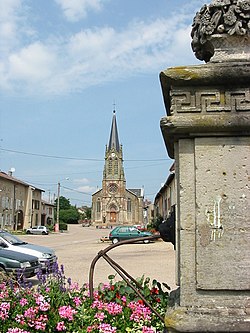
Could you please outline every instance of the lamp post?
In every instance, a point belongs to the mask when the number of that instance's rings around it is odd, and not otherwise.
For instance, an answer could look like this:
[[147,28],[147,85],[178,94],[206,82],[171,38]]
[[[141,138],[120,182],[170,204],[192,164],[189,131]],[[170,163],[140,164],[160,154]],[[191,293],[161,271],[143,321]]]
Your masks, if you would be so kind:
[[58,182],[58,186],[57,201],[57,214],[55,228],[55,232],[59,232],[59,206],[60,190],[60,182]]
[[[53,231],[58,232],[59,232],[59,217],[60,201],[59,203],[60,199],[60,189],[61,185],[59,180],[58,184],[57,193],[57,214],[56,219],[55,230]],[[69,178],[66,178],[66,180],[69,180]]]

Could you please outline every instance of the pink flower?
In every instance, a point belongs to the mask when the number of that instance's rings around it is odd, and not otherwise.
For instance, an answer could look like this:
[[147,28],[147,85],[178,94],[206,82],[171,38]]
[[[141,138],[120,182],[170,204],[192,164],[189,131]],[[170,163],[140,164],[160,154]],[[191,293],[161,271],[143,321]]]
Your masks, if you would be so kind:
[[31,333],[27,331],[19,328],[9,328],[7,332],[5,333]]
[[98,320],[103,321],[104,317],[105,319],[105,314],[102,312],[97,313],[95,314],[95,318],[100,319]]
[[26,298],[22,298],[22,300],[21,298],[19,302],[21,306],[24,306],[28,304],[28,302]]
[[43,303],[40,303],[39,308],[41,311],[48,311],[50,308],[50,304],[48,302],[44,301]]
[[24,313],[24,317],[28,318],[29,319],[34,319],[37,313],[37,308],[36,308],[31,307],[27,309]]
[[82,302],[80,298],[81,297],[74,297],[73,300],[76,306],[78,306],[82,304]]
[[15,318],[16,322],[20,323],[22,325],[26,324],[25,323],[24,316],[21,314],[17,314]]
[[121,300],[124,302],[128,301],[127,300],[125,296],[122,296]]
[[103,323],[98,326],[99,330],[100,333],[116,333],[116,327],[113,327],[109,324]]
[[145,326],[143,326],[142,329],[142,333],[155,333],[155,330],[152,328]]
[[58,322],[56,327],[57,331],[62,331],[66,330],[66,326],[64,325],[64,321],[60,321],[62,322]]
[[109,314],[116,315],[121,313],[123,309],[122,306],[114,302],[111,302],[107,304],[106,307],[107,310]]
[[0,304],[0,319],[4,320],[8,318],[10,316],[8,315],[10,308],[10,303],[8,302],[4,302]]
[[103,301],[96,300],[92,303],[91,307],[93,308],[97,308],[99,310],[103,310],[105,307],[105,303],[101,302]]
[[73,319],[73,315],[77,313],[77,311],[70,306],[61,306],[58,311],[59,311],[59,314],[61,318],[64,318],[69,320],[70,321],[74,320]]
[[128,305],[128,306],[132,311],[132,313],[130,317],[130,320],[134,320],[135,322],[139,322],[142,320],[151,320],[151,310],[147,307],[143,305],[138,302],[130,302]]

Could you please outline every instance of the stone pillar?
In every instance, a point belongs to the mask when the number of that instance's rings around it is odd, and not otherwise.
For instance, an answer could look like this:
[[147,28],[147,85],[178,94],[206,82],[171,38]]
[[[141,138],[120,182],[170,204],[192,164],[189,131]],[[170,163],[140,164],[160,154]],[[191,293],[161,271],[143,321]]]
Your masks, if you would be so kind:
[[[214,0],[211,5],[203,7],[194,20],[192,35],[193,39],[192,46],[198,58],[208,63],[201,65],[170,68],[160,74],[160,77],[167,116],[161,119],[161,128],[168,153],[176,162],[177,216],[176,236],[177,280],[178,290],[172,292],[169,306],[166,313],[165,322],[167,332],[250,332],[250,87],[250,31],[249,16],[250,5],[249,0],[239,0],[236,7],[234,0]],[[242,27],[241,35],[236,31],[233,36],[228,32],[230,27],[224,22],[226,13],[231,11],[236,17],[235,27]],[[209,18],[213,24],[214,34],[204,35],[204,21],[208,26]]]

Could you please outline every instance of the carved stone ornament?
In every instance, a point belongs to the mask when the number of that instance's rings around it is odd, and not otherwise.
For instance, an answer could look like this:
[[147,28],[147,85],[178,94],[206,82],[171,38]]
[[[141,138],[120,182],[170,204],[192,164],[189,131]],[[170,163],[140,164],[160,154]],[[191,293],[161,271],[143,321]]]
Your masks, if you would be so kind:
[[194,18],[191,33],[192,41],[191,45],[196,57],[200,60],[216,62],[223,61],[250,61],[250,43],[250,0],[213,0],[210,5],[204,5]]

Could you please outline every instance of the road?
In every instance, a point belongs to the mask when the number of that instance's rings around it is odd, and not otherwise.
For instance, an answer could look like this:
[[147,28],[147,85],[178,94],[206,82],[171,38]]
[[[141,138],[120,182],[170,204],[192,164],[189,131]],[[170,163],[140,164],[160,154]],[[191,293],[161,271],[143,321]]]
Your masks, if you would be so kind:
[[[48,235],[20,235],[19,238],[30,243],[47,246],[54,249],[58,258],[58,264],[63,264],[66,277],[71,278],[73,282],[77,282],[81,285],[86,282],[88,282],[90,265],[92,261],[99,251],[112,244],[108,242],[101,242],[100,238],[109,235],[109,229],[97,229],[93,227],[83,227],[80,225],[69,225],[69,231],[61,233],[52,233]],[[120,265],[131,275],[135,278],[140,277],[143,275],[151,279],[156,279],[160,282],[166,282],[172,289],[176,289],[175,280],[175,253],[172,244],[161,241],[157,241],[149,244],[131,244],[118,247],[109,252],[108,255]],[[94,278],[94,285],[96,286],[101,282],[108,282],[108,275],[116,273],[114,271],[102,257],[96,264]]]

